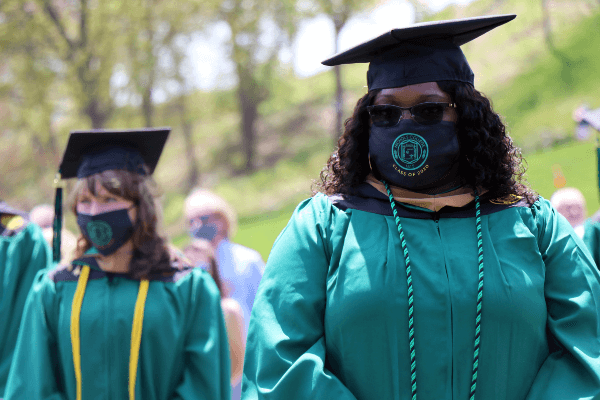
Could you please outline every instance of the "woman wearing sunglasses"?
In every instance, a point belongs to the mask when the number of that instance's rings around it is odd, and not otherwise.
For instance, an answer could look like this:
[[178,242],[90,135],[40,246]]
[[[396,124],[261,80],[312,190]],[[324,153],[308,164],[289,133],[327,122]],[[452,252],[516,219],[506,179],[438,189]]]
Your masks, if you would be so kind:
[[38,275],[28,296],[4,400],[46,399],[50,400],[113,399],[117,400],[150,399],[207,399],[230,400],[230,368],[227,336],[217,286],[208,273],[188,265],[170,249],[168,244],[158,233],[158,208],[153,194],[151,177],[169,133],[167,129],[135,131],[75,132],[71,134],[60,169],[63,178],[78,177],[73,192],[73,208],[81,233],[77,244],[75,261]]
[[243,376],[243,399],[434,400],[447,399],[526,400],[600,399],[600,294],[599,275],[587,250],[565,219],[520,181],[524,171],[519,153],[487,99],[473,87],[474,76],[459,46],[513,19],[512,15],[419,24],[390,32],[327,60],[326,65],[369,62],[368,93],[360,99],[322,176],[321,192],[300,205],[273,246],[252,312]]

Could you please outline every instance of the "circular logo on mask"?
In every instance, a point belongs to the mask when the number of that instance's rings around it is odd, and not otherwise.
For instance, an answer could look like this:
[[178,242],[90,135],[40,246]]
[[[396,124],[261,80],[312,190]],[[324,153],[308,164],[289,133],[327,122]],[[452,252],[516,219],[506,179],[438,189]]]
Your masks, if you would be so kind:
[[398,166],[405,170],[411,171],[418,169],[423,166],[427,159],[429,154],[427,142],[419,135],[412,133],[406,133],[397,137],[392,146],[392,155]]
[[95,246],[102,247],[107,245],[111,240],[113,235],[112,230],[109,224],[103,221],[93,221],[88,223],[86,227],[89,238],[93,242]]

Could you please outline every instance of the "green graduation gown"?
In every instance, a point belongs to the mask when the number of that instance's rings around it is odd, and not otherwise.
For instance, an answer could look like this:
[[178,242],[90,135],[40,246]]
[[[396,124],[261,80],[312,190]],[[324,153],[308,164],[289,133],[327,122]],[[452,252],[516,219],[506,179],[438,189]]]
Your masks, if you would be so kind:
[[600,214],[597,214],[592,217],[587,219],[584,224],[584,231],[583,240],[591,254],[596,264],[596,266],[600,266]]
[[[326,196],[319,194],[301,203],[273,246],[254,304],[248,338],[243,381],[243,399],[272,399],[403,400],[411,398],[406,267],[397,228],[387,197],[364,185],[356,196]],[[484,281],[479,364],[476,398],[487,400],[555,400],[600,399],[600,278],[588,251],[567,222],[542,198],[530,206],[523,202],[505,205],[482,201]],[[418,400],[469,399],[473,363],[478,272],[475,208],[473,203],[462,208],[446,207],[436,214],[397,205],[412,265]]]
[[27,215],[0,202],[0,399],[3,396],[17,338],[25,301],[33,280],[39,270],[45,269],[51,265],[51,251],[38,226],[28,221]]
[[[70,329],[71,310],[81,264],[91,266],[80,314],[82,400],[101,399],[127,400],[131,338],[134,310],[140,282],[122,274],[104,273],[97,265],[92,256],[74,261],[69,267],[60,267],[38,275],[27,300],[13,364],[9,376],[5,399],[70,400],[76,398],[76,383]],[[230,368],[228,344],[218,289],[209,274],[204,270],[174,265],[172,273],[155,275],[150,278],[144,313],[134,398],[144,400],[230,400]]]

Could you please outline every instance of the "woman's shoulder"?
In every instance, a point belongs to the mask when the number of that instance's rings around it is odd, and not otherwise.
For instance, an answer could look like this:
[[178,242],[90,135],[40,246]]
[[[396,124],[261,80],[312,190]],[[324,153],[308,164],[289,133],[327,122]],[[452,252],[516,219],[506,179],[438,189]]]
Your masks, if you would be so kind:
[[238,315],[243,316],[243,310],[239,302],[234,299],[230,298],[223,298],[221,301],[221,306],[225,315],[230,315],[234,316]]

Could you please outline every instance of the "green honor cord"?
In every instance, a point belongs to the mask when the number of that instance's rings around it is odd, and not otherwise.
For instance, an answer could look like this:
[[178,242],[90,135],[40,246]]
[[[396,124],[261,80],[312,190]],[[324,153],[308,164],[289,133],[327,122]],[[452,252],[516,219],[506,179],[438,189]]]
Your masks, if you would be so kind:
[[[408,298],[408,316],[410,364],[412,400],[417,400],[416,363],[416,357],[414,331],[414,304],[412,280],[411,265],[404,233],[402,227],[396,208],[393,196],[387,182],[382,181],[386,188],[395,220],[398,229],[406,267]],[[475,330],[475,334],[473,364],[473,371],[470,394],[470,400],[475,400],[475,395],[479,360],[480,332],[481,315],[483,294],[483,279],[484,275],[483,266],[483,246],[479,195],[476,190],[475,195],[476,217],[476,226],[478,249],[478,270],[479,274],[478,283],[477,308]]]

